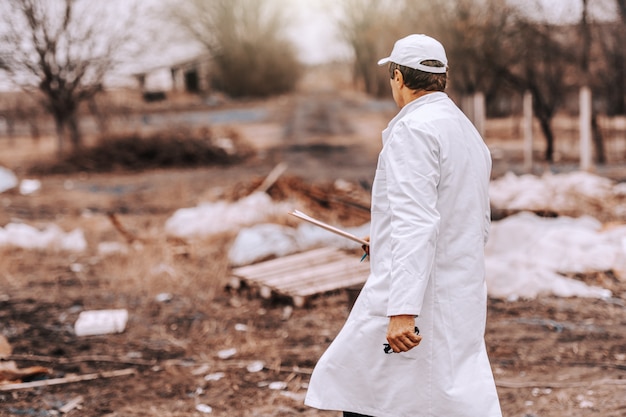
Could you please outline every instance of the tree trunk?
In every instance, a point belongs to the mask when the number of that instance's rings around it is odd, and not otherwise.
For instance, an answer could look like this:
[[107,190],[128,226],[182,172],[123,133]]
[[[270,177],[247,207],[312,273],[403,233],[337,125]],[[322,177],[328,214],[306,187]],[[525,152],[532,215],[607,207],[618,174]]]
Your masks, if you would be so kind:
[[540,125],[542,131],[546,140],[545,160],[549,162],[554,162],[554,137],[551,126],[551,119],[545,116],[537,115]]
[[81,148],[82,144],[82,138],[79,127],[78,120],[75,114],[71,114],[68,118],[67,123],[69,131],[70,139],[74,150]]
[[59,156],[63,156],[65,152],[65,123],[63,119],[59,117],[54,117],[57,139],[57,152]]
[[604,145],[602,132],[598,123],[597,116],[593,111],[591,122],[593,135],[592,135],[595,149],[596,159],[597,164],[606,164],[606,155]]

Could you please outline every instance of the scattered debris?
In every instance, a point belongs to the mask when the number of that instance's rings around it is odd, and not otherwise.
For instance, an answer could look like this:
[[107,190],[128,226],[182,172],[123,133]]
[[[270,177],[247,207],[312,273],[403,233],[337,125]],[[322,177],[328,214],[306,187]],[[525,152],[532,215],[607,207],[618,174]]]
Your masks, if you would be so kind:
[[261,371],[264,369],[265,365],[263,361],[258,360],[250,363],[246,366],[247,371],[251,373],[256,373]]
[[204,380],[207,381],[218,381],[222,379],[225,375],[225,373],[223,372],[215,372],[217,373],[213,373],[205,375]]
[[173,295],[170,293],[160,293],[155,296],[155,301],[163,303],[171,301],[173,299]]
[[29,195],[34,193],[40,189],[41,188],[41,184],[40,180],[34,179],[23,179],[20,183],[19,190],[20,194],[25,195]]
[[12,189],[18,185],[18,180],[15,174],[10,170],[1,166],[0,167],[0,193]]
[[283,390],[287,388],[287,383],[283,381],[276,381],[269,383],[268,388],[272,390]]
[[19,369],[14,361],[0,361],[0,385],[12,382],[20,382],[24,379],[42,375],[46,375],[51,373],[51,369],[40,366],[33,366]]
[[581,398],[576,397],[578,398],[576,399],[580,401],[579,404],[579,408],[583,409],[588,408],[593,408],[595,404],[591,401],[584,399],[584,397],[580,396],[578,397],[583,397]]
[[128,318],[128,311],[124,309],[113,309],[109,310],[100,310],[84,311],[80,313],[74,327],[75,332],[77,336],[101,335],[103,334],[120,333],[124,331]]
[[221,359],[228,359],[232,357],[237,353],[237,349],[235,348],[228,348],[230,349],[225,349],[218,351],[217,356]]
[[197,404],[195,408],[197,411],[203,413],[208,414],[212,413],[213,410],[211,406],[204,404]]
[[248,330],[248,326],[246,324],[238,323],[234,326],[235,331],[244,332]]
[[60,411],[63,415],[71,411],[76,408],[79,408],[82,403],[85,399],[81,396],[77,396],[72,399],[66,403],[66,404],[59,408],[59,413]]
[[97,251],[98,255],[103,256],[108,256],[118,254],[123,254],[121,255],[127,254],[129,250],[128,245],[118,242],[100,242],[97,247]]
[[287,391],[282,391],[281,390],[280,395],[284,397],[289,398],[299,403],[303,403],[306,396],[306,392],[295,393],[297,392]]
[[195,369],[191,372],[191,374],[196,376],[204,374],[210,369],[210,365],[208,364],[204,364],[199,367]]

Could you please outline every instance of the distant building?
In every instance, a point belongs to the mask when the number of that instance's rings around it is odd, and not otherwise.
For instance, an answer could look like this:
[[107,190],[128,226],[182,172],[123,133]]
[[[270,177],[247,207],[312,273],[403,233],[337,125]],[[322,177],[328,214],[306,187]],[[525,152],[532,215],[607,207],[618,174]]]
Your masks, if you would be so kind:
[[132,74],[138,83],[143,96],[146,101],[156,101],[166,99],[168,93],[186,93],[202,95],[208,95],[211,90],[210,74],[211,72],[211,58],[207,53],[193,58],[169,65],[163,65]]

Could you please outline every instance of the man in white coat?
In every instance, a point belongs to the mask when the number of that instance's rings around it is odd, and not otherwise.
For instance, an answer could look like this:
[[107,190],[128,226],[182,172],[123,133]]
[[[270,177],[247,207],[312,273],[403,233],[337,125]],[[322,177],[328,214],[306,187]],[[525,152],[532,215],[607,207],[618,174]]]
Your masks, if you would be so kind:
[[305,403],[315,408],[344,411],[344,416],[405,417],[501,417],[500,406],[484,340],[487,298],[484,263],[484,250],[490,223],[490,208],[488,194],[491,166],[490,152],[472,124],[444,92],[447,76],[447,59],[443,45],[427,35],[411,35],[396,42],[390,56],[379,61],[379,65],[389,64],[392,95],[400,110],[382,133],[382,149],[379,156],[372,192],[370,248],[371,273],[343,328],[319,361],[312,375]]

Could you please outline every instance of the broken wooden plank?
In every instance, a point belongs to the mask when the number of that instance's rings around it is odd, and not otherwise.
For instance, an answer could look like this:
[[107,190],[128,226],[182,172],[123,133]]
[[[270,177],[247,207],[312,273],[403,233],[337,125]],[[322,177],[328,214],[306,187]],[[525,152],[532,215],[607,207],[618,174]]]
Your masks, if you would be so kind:
[[324,248],[315,249],[305,252],[290,255],[250,265],[234,268],[231,272],[238,276],[246,276],[251,273],[259,275],[264,273],[275,274],[283,270],[290,270],[297,266],[304,267],[318,264],[320,257],[328,257],[338,253],[337,248],[322,247]]
[[300,307],[306,304],[307,298],[313,295],[339,289],[357,286],[365,282],[369,274],[369,262],[359,262],[359,257],[336,248],[321,248],[301,253],[233,269],[232,274],[234,279],[239,279],[259,288],[260,297],[269,298],[274,294],[291,297],[295,306]]
[[[269,276],[263,276],[263,281],[266,285],[284,288],[313,285],[321,281],[341,279],[341,276],[347,276],[355,274],[361,275],[365,273],[369,272],[369,264],[359,264],[358,258],[352,259],[342,259],[331,261],[309,268],[299,269],[293,270],[281,275]],[[260,279],[256,274],[250,276]]]
[[126,369],[81,375],[74,375],[66,377],[35,381],[23,383],[0,385],[0,391],[11,391],[15,390],[64,384],[83,381],[93,380],[103,378],[108,378],[131,375],[136,373],[136,368],[128,368]]
[[285,162],[281,162],[276,165],[264,180],[254,192],[267,192],[272,186],[286,170],[288,166]]

